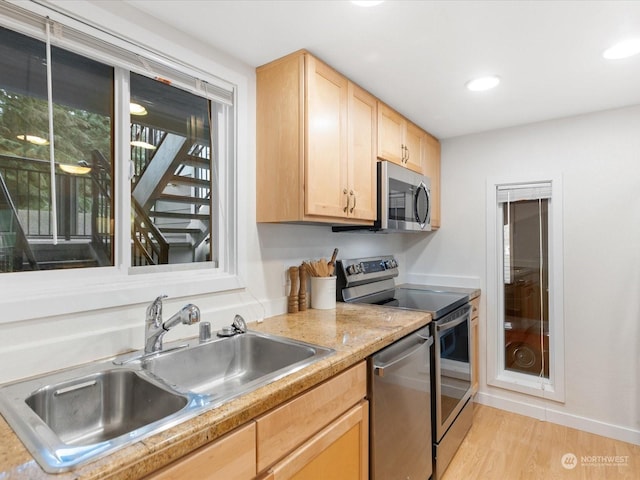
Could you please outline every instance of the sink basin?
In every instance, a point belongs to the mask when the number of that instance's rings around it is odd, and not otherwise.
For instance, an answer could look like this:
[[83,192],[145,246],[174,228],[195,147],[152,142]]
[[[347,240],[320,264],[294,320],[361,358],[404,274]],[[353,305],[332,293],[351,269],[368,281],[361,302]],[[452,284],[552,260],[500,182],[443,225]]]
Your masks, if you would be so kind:
[[199,344],[197,340],[190,345],[180,345],[151,355],[127,354],[112,360],[97,362],[6,385],[0,387],[0,412],[42,468],[49,473],[63,472],[173,426],[230,400],[307,366],[323,357],[333,354],[334,350],[284,338],[250,331],[230,338],[222,338]]
[[174,425],[183,413],[187,411],[191,399],[186,395],[172,391],[152,378],[145,378],[135,371],[125,368],[96,371],[93,365],[87,369],[74,370],[12,384],[0,389],[0,410],[7,421],[45,471],[55,473],[65,471],[85,461],[111,452],[118,448]]
[[188,391],[207,395],[217,404],[278,379],[304,367],[317,360],[331,354],[333,350],[322,347],[271,335],[265,335],[253,331],[227,338],[222,338],[168,354],[143,361],[142,367],[180,391]]
[[177,412],[187,405],[187,398],[165,390],[142,378],[131,370],[110,370],[97,374],[42,388],[28,397],[26,403],[58,437],[63,444],[70,445],[90,445],[110,440],[138,429]]

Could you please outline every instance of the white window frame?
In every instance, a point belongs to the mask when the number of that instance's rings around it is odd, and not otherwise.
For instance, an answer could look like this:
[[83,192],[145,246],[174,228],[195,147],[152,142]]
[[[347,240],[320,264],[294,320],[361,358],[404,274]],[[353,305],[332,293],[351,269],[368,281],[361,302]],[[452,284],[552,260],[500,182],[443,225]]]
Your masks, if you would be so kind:
[[[563,403],[565,399],[563,274],[563,190],[561,173],[553,175],[529,175],[521,177],[488,178],[486,184],[486,207],[487,229],[486,233],[487,263],[487,380],[488,385]],[[497,201],[497,187],[503,185],[534,183],[538,182],[550,182],[552,186],[552,196],[548,203],[549,243],[549,378],[538,377],[505,369],[504,326],[504,262],[502,245],[503,239],[503,217],[499,214],[502,210]]]
[[[238,94],[236,85],[162,54],[134,44],[38,4],[29,3],[29,11],[19,12],[22,8],[17,4],[17,14],[0,15],[0,25],[18,32],[45,41],[44,23],[38,24],[38,18],[47,16],[58,25],[72,29],[77,35],[53,35],[52,44],[114,67],[114,124],[115,128],[114,163],[114,188],[115,245],[114,266],[32,272],[17,272],[0,275],[0,309],[4,313],[0,317],[0,324],[50,316],[76,313],[106,308],[147,303],[161,293],[172,297],[183,297],[237,289],[245,287],[238,273],[236,185],[237,157]],[[131,239],[130,219],[129,138],[129,70],[153,77],[153,73],[158,72],[175,86],[218,102],[227,100],[234,105],[228,128],[221,131],[221,142],[225,152],[219,165],[217,191],[218,207],[213,228],[218,228],[219,253],[218,266],[214,267],[212,263],[160,266],[156,269],[131,267],[129,246]],[[132,57],[145,59],[138,65],[123,65],[122,60],[109,57],[108,50],[111,45],[118,51],[130,51]],[[94,44],[104,48],[92,50],[86,43],[78,40],[78,35],[92,39]],[[185,82],[189,75],[196,79],[192,84]],[[231,98],[224,98],[224,91],[231,91]]]

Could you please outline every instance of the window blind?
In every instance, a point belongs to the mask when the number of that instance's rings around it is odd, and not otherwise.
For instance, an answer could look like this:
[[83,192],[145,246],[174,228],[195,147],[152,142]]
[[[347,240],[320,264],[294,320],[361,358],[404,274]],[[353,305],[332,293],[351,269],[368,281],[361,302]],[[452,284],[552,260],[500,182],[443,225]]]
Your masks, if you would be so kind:
[[520,184],[498,185],[497,188],[497,203],[506,203],[527,200],[550,199],[552,195],[552,182],[538,182],[536,183],[526,183]]
[[[174,86],[185,89],[226,105],[234,105],[234,86],[230,83],[178,60],[153,51],[132,41],[101,29],[94,25],[87,25],[96,32],[95,36],[59,22],[52,22],[51,42],[94,59],[169,83]],[[0,21],[21,32],[44,40],[45,25],[48,17],[17,5],[5,2],[0,7],[1,14]],[[76,22],[85,23],[80,20],[71,19]],[[52,9],[47,4],[44,9]]]

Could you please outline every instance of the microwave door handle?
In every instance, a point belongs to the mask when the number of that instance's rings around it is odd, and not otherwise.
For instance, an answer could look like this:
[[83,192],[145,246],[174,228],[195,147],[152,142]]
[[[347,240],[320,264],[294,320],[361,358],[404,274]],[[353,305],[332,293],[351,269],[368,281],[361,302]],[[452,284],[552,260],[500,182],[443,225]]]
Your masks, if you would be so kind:
[[425,186],[425,191],[427,199],[426,222],[424,223],[431,223],[431,190]]
[[[425,185],[422,181],[416,189],[414,196],[414,216],[417,223],[423,228],[426,224],[429,218],[430,202],[429,192]],[[424,192],[426,198],[427,206],[425,213],[425,218],[421,219],[419,215],[418,206],[419,198],[421,191],[425,191]]]

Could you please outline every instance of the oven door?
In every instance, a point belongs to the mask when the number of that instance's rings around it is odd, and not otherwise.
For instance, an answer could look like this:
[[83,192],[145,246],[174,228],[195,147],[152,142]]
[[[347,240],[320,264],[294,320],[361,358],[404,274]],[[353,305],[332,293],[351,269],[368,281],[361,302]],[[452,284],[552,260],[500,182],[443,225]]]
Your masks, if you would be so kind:
[[436,442],[441,439],[471,395],[470,333],[470,317],[471,307],[467,304],[435,322],[434,345],[435,401],[436,413],[435,420],[437,437]]
[[408,169],[386,161],[382,161],[378,163],[379,195],[379,211],[380,227],[384,230],[411,231],[431,231],[431,209],[430,186],[430,179]]

